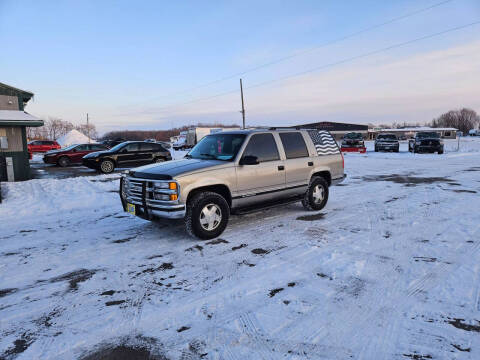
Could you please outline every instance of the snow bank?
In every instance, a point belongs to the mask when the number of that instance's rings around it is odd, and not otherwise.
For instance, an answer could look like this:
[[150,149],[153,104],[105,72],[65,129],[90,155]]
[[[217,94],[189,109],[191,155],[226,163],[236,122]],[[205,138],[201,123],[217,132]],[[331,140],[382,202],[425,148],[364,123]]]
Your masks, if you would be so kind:
[[56,140],[62,147],[65,147],[76,144],[88,143],[90,139],[86,136],[80,132],[74,129],[62,136]]

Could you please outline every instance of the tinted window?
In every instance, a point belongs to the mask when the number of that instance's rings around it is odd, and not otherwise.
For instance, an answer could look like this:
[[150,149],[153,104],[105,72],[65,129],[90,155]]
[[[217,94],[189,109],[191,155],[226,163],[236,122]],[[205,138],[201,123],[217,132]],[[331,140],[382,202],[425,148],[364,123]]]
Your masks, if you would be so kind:
[[102,150],[106,150],[107,148],[106,146],[98,144],[92,144],[90,145],[89,146],[90,150],[98,151]]
[[204,159],[213,159],[225,161],[230,161],[235,158],[243,143],[245,138],[245,134],[226,134],[218,133],[220,134],[208,135],[201,139],[199,143],[186,155],[187,158]]
[[154,151],[160,152],[164,152],[167,151],[165,148],[158,144],[152,144],[154,149]]
[[89,147],[89,146],[85,144],[86,145],[80,145],[74,148],[78,151],[88,151]]
[[124,152],[124,151],[131,152],[139,151],[139,143],[132,143],[128,144],[124,147],[123,147],[121,151]]
[[273,135],[269,133],[265,134],[257,134],[252,136],[242,156],[256,156],[260,162],[265,162],[270,161],[279,160],[279,156],[277,146],[274,139]]
[[280,133],[280,137],[286,154],[286,159],[291,159],[305,157],[309,156],[307,148],[303,138],[302,134],[298,132],[294,132],[290,133]]
[[140,145],[140,151],[152,151],[153,149],[154,148],[152,143],[148,143],[144,142],[146,143],[142,143],[138,144]]
[[384,139],[395,140],[397,139],[396,135],[390,134],[380,134],[382,135],[378,135],[377,139]]

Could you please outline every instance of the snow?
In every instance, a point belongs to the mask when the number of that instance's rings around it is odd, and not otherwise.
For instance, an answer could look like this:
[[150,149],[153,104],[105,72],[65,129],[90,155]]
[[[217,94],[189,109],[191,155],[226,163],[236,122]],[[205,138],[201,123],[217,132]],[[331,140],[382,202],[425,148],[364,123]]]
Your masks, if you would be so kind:
[[[462,138],[457,152],[457,141],[445,141],[446,154],[410,154],[404,141],[399,153],[375,153],[369,141],[367,154],[346,154],[345,161],[347,179],[341,186],[331,187],[329,204],[321,212],[306,212],[298,203],[247,215],[231,217],[227,230],[217,241],[199,241],[186,236],[182,221],[148,222],[124,213],[118,200],[118,174],[64,179],[44,179],[1,184],[7,198],[0,206],[0,357],[23,359],[77,359],[106,346],[147,344],[152,352],[170,359],[423,359],[480,359],[480,232],[478,195],[480,191],[480,138]],[[23,339],[25,347],[14,350]]]
[[77,130],[73,129],[66,134],[62,136],[56,140],[61,146],[62,148],[65,147],[72,145],[77,144],[89,143],[89,138]]

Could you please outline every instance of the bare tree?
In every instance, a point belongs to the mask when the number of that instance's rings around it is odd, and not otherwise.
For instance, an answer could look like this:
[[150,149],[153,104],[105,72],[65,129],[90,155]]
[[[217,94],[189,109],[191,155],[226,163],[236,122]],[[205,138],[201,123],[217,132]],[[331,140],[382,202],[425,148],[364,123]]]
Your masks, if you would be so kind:
[[431,120],[433,121],[429,124],[433,127],[452,127],[457,129],[465,133],[468,133],[468,131],[475,128],[479,126],[480,122],[480,117],[473,109],[463,108],[459,110],[452,110],[439,116],[438,118]]

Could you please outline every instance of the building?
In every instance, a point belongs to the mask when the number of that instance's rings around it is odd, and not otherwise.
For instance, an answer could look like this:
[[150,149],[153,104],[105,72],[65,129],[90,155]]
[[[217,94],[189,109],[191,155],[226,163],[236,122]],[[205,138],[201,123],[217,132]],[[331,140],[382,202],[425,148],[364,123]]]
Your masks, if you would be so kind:
[[30,176],[29,156],[27,146],[26,127],[36,127],[45,125],[43,121],[25,112],[24,109],[27,103],[33,98],[34,94],[2,83],[0,83],[0,181],[15,181],[28,180]]
[[454,128],[443,128],[421,127],[409,127],[405,128],[385,129],[378,128],[370,129],[368,138],[373,141],[379,133],[392,133],[397,135],[397,137],[405,139],[413,138],[417,132],[435,132],[439,134],[441,138],[450,139],[455,139],[457,136],[458,129]]
[[336,140],[342,139],[345,134],[352,132],[361,133],[365,140],[368,136],[368,125],[354,124],[334,122],[319,122],[315,123],[311,123],[294,126],[300,128],[306,128],[322,130],[326,130],[330,132],[334,136]]

